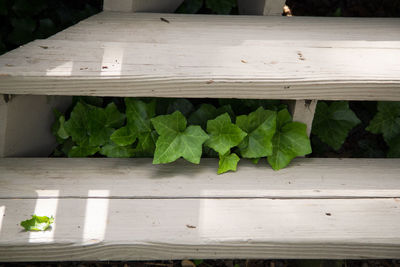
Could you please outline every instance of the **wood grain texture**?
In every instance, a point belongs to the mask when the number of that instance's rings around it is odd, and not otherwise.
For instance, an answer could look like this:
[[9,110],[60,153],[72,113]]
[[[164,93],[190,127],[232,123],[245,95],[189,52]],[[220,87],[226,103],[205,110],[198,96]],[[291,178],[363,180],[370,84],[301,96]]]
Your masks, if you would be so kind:
[[[185,199],[175,200],[113,199],[92,199],[0,200],[0,205],[5,211],[0,236],[0,261],[25,261],[134,260],[199,258],[203,259],[240,258],[327,258],[331,259],[380,258],[400,258],[400,233],[396,222],[400,221],[400,199],[328,199],[282,200],[260,199]],[[32,233],[22,231],[19,222],[39,210],[44,215],[55,215],[55,224],[51,230],[46,232]]]
[[[294,160],[289,167],[278,171],[273,171],[263,159],[257,166],[244,160],[239,163],[238,171],[217,176],[218,159],[202,159],[200,166],[191,164],[183,160],[167,165],[152,165],[151,159],[101,159],[97,158],[87,159],[29,158],[5,158],[0,160],[0,198],[38,198],[38,190],[45,190],[39,197],[52,197],[54,190],[60,190],[60,197],[87,198],[89,190],[109,190],[109,197],[116,198],[359,198],[374,197],[379,198],[400,197],[400,159],[313,159],[303,158]],[[96,198],[102,195],[91,195]]]
[[[136,14],[104,12],[64,31],[47,40],[36,41],[0,57],[0,93],[25,94],[74,95],[125,96],[248,98],[291,99],[383,100],[400,100],[400,19],[315,18],[182,15],[172,14]],[[170,23],[162,22],[159,17],[167,19]]]

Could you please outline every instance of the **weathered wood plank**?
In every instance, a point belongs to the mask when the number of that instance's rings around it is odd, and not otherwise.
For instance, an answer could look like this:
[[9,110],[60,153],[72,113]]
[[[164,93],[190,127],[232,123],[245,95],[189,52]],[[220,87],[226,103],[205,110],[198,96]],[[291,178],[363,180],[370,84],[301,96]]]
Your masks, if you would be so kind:
[[40,197],[52,197],[55,189],[59,191],[60,197],[87,198],[89,190],[109,190],[109,197],[118,198],[276,198],[357,198],[374,197],[379,198],[400,197],[400,159],[297,159],[287,168],[277,171],[273,171],[264,160],[257,165],[245,161],[239,162],[238,172],[221,175],[216,174],[218,163],[217,159],[202,159],[200,166],[191,164],[183,160],[172,164],[164,165],[152,165],[151,159],[65,159],[53,158],[39,159],[8,158],[0,160],[0,198],[37,198],[40,191]]
[[[351,259],[358,258],[400,258],[400,233],[396,222],[400,221],[400,199],[308,200],[225,199],[135,200],[100,198],[102,199],[56,199],[28,200],[0,200],[0,206],[5,212],[0,234],[0,261],[10,261],[115,260],[126,260],[204,258],[329,258]],[[22,232],[18,222],[30,216],[33,212],[55,216],[55,224],[52,230],[42,233]]]
[[329,18],[287,18],[210,16],[164,15],[171,23],[160,21],[160,14],[123,14],[106,12],[63,32],[51,39],[36,41],[0,57],[0,93],[27,94],[123,96],[192,97],[223,97],[285,99],[387,100],[400,100],[400,19],[351,19],[342,21]]

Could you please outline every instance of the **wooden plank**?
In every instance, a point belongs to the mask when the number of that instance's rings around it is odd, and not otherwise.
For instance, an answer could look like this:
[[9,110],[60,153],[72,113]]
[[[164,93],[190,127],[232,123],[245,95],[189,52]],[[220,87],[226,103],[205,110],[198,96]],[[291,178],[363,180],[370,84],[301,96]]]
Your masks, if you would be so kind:
[[[0,93],[27,94],[125,96],[247,98],[292,99],[358,100],[400,100],[400,19],[363,19],[305,18],[249,17],[143,14],[128,14],[106,12],[61,33],[52,39],[36,41],[0,57]],[[170,23],[161,22],[160,16],[166,17]]]
[[103,8],[106,11],[112,11],[133,12],[174,12],[177,8],[184,0],[105,0]]
[[[400,233],[396,222],[400,221],[400,199],[345,199],[328,200],[316,199],[312,200],[228,199],[185,199],[145,200],[114,199],[102,198],[100,199],[52,199],[30,200],[0,200],[0,206],[5,213],[0,234],[0,261],[33,261],[132,260],[201,258],[206,259],[231,258],[307,258],[351,259],[362,258],[389,258],[394,259],[400,257]],[[29,217],[34,212],[55,216],[55,225],[50,231],[39,233],[22,232],[18,222]]]
[[296,100],[294,101],[288,101],[288,107],[290,112],[291,112],[293,119],[293,121],[301,122],[307,125],[307,133],[309,137],[312,129],[312,125],[316,108],[317,104],[317,100]]
[[113,198],[360,198],[373,197],[377,198],[400,197],[400,159],[297,159],[287,168],[274,172],[263,159],[257,166],[245,160],[240,162],[237,172],[220,175],[216,173],[218,164],[217,159],[202,159],[201,165],[194,165],[182,160],[173,164],[163,165],[152,165],[151,159],[104,159],[96,158],[86,159],[34,158],[0,159],[0,198],[38,198],[38,192],[42,192],[40,197],[52,197],[54,190],[58,190],[61,197],[87,198],[89,190],[109,190],[109,196]]
[[19,96],[7,96],[7,104],[3,98],[0,102],[0,157],[37,156],[48,156],[53,152],[56,143],[55,139],[50,130],[55,119],[53,109],[56,108],[62,112],[71,104],[72,97],[48,96],[17,95]]

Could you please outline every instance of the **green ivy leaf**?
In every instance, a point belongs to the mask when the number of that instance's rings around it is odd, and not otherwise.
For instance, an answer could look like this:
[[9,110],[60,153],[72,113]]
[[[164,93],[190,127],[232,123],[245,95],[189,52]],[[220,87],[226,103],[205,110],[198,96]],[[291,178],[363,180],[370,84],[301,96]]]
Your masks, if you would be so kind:
[[230,115],[231,119],[234,118],[234,114],[230,105],[225,105],[217,109],[217,108],[210,104],[202,104],[200,107],[189,116],[188,121],[189,125],[199,125],[204,129],[206,129],[207,123],[210,120],[214,119],[218,116],[222,114],[227,113]]
[[111,142],[101,148],[100,153],[101,154],[108,157],[113,158],[129,158],[134,156],[134,149],[130,146],[121,146]]
[[89,146],[86,142],[85,144],[81,144],[77,146],[73,146],[68,153],[68,157],[76,157],[81,158],[91,156],[95,154],[100,151],[100,147],[95,147]]
[[207,131],[211,137],[206,141],[205,145],[213,149],[220,154],[224,155],[229,152],[231,148],[238,145],[243,139],[243,138],[248,135],[237,126],[231,122],[230,116],[229,116],[227,112],[213,120],[209,120],[207,124]]
[[152,100],[150,103],[146,103],[140,100],[136,100],[131,98],[125,98],[126,111],[127,121],[128,126],[132,132],[138,134],[144,132],[150,132],[153,130],[152,128],[150,119],[155,116],[155,112],[156,102]]
[[198,164],[202,153],[202,144],[210,137],[202,130],[200,126],[190,126],[186,128],[187,123],[186,119],[181,112],[177,111],[170,115],[162,115],[152,119],[151,120],[158,134],[160,135],[156,143],[156,147],[154,157],[153,164],[170,163],[181,157],[193,163]]
[[131,132],[131,130],[126,126],[123,127],[115,131],[114,132],[110,137],[111,140],[116,144],[120,146],[125,146],[133,144],[136,141],[137,135],[138,134]]
[[316,110],[312,128],[312,133],[318,136],[320,140],[327,144],[338,151],[345,141],[349,132],[357,125],[361,123],[361,122],[350,108],[348,102],[333,102],[330,106],[324,102],[318,102],[317,108]]
[[52,217],[42,216],[32,215],[32,218],[21,222],[20,225],[27,231],[44,231],[50,228],[51,224],[53,224],[54,220],[54,218]]
[[276,112],[267,110],[265,110],[261,107],[248,115],[242,115],[237,117],[236,124],[244,131],[248,134],[244,139],[239,145],[240,153],[244,158],[256,158],[268,156],[272,154],[272,144],[271,140],[274,135],[276,127]]
[[61,144],[65,142],[66,141],[64,140],[69,138],[69,135],[65,129],[65,116],[60,112],[56,109],[53,110],[53,111],[55,118],[55,120],[53,124],[51,129],[52,133],[56,138],[57,143]]
[[89,109],[88,105],[81,103],[83,102],[78,102],[73,109],[71,113],[70,118],[66,123],[65,121],[65,129],[70,135],[75,143],[80,144],[87,142],[89,137],[88,138]]
[[390,143],[392,139],[399,135],[400,135],[400,102],[378,102],[377,108],[378,112],[371,121],[369,125],[366,129],[368,131],[375,134],[383,134],[383,137],[386,143]]
[[154,153],[156,146],[156,142],[158,138],[157,132],[153,131],[152,132],[148,132],[142,133],[139,134],[139,141],[136,148],[135,149],[135,154],[136,156],[145,157],[149,157],[154,155]]
[[272,140],[273,146],[273,151],[272,155],[268,157],[268,161],[274,170],[278,170],[283,168],[287,166],[293,158],[299,156],[303,156],[312,152],[309,138],[308,138],[305,124],[297,122],[293,122],[289,113],[286,108],[283,110],[279,111],[276,119],[277,121],[276,126],[277,124],[276,132]]
[[206,7],[210,9],[217,14],[228,14],[231,12],[232,8],[236,7],[236,0],[206,0]]
[[239,162],[240,158],[234,153],[230,154],[229,150],[225,155],[221,156],[220,154],[219,165],[218,174],[221,174],[230,171],[236,171],[238,162]]

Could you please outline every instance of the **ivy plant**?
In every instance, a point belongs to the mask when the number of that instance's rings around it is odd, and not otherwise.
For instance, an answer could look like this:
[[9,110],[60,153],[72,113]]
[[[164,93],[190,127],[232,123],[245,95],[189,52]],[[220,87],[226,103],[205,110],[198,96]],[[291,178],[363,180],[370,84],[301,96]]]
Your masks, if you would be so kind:
[[369,126],[365,129],[375,134],[382,134],[383,138],[389,147],[389,150],[387,156],[390,157],[400,157],[400,102],[378,102],[377,107],[378,111],[372,120],[371,119]]
[[[294,122],[286,108],[278,103],[269,110],[262,102],[253,101],[260,106],[248,110],[254,110],[244,115],[243,109],[237,117],[231,105],[223,101],[219,101],[223,105],[215,106],[210,103],[200,103],[197,108],[188,99],[142,99],[126,98],[122,101],[114,99],[115,101],[92,98],[81,98],[74,98],[74,103],[70,112],[66,114],[55,111],[56,119],[51,129],[59,144],[54,156],[82,157],[93,156],[120,157],[153,157],[153,164],[164,164],[173,162],[180,158],[195,164],[199,164],[203,155],[219,157],[218,175],[229,171],[236,171],[240,158],[247,158],[256,163],[262,158],[266,158],[274,170],[278,170],[288,165],[293,158],[311,153],[310,142],[306,133],[306,127],[303,123]],[[245,103],[232,101],[236,105],[234,109],[239,110],[237,103]]]
[[356,126],[361,123],[354,112],[349,108],[348,102],[344,101],[334,102],[330,104],[321,101],[318,102],[313,122],[312,133],[317,136],[323,142],[327,144],[335,150],[339,150],[345,141],[347,137],[349,132]]

